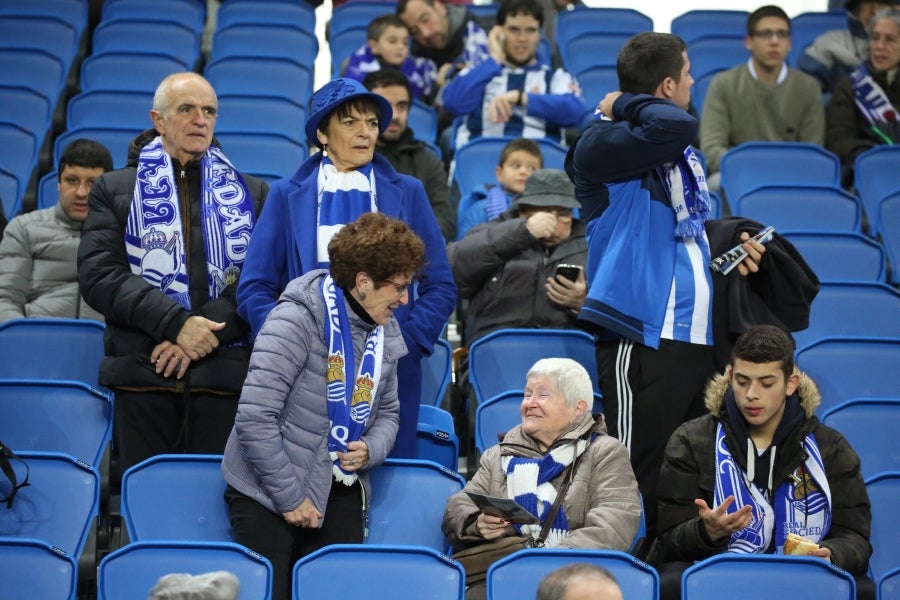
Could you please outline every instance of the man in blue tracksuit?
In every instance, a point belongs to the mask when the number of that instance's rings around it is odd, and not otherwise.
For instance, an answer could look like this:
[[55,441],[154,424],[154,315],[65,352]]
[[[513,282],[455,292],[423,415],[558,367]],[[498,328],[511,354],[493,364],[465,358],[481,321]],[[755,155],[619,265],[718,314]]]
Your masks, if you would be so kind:
[[[656,527],[656,485],[667,439],[680,424],[703,413],[702,391],[708,378],[716,371],[712,319],[713,275],[708,266],[711,256],[705,225],[710,203],[703,170],[690,145],[698,133],[698,120],[687,112],[693,81],[684,41],[670,34],[645,33],[634,36],[620,51],[617,67],[621,91],[609,93],[598,105],[598,119],[587,127],[567,156],[566,169],[575,184],[584,219],[588,220],[588,295],[579,317],[581,324],[598,334],[598,364],[608,429],[628,446],[644,502],[650,540]],[[738,267],[741,276],[757,271],[765,246],[749,241],[743,245],[749,255]]]

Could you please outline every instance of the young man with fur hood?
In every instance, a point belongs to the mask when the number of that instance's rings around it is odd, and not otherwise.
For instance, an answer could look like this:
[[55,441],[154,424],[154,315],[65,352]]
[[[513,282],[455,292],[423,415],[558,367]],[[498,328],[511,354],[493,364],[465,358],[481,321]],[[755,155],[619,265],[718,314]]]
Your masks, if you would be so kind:
[[679,426],[668,443],[659,481],[659,536],[647,559],[660,573],[662,599],[680,598],[681,573],[692,563],[720,553],[781,553],[788,534],[800,535],[819,546],[808,552],[853,574],[857,581],[858,598],[874,597],[874,586],[866,576],[871,547],[869,540],[871,513],[857,454],[840,433],[820,423],[814,412],[822,399],[813,380],[793,366],[793,339],[776,326],[762,325],[751,328],[737,339],[726,373],[711,380],[706,390],[705,404],[710,413]]

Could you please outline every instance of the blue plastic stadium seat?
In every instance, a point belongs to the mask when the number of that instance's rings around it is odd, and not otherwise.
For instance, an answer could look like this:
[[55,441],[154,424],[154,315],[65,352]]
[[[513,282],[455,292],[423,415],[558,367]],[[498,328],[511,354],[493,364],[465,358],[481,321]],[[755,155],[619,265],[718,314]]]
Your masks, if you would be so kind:
[[865,479],[886,471],[900,471],[900,454],[897,450],[896,432],[900,429],[900,396],[893,398],[857,398],[846,401],[828,410],[822,417],[822,423],[842,433],[859,456],[861,464],[861,473]]

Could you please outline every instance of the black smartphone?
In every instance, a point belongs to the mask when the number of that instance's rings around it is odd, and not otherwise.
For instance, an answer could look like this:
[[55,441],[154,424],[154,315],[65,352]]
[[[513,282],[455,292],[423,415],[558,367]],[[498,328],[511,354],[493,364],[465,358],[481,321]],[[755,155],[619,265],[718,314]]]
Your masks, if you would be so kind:
[[556,276],[561,276],[574,282],[578,279],[579,274],[581,267],[575,265],[565,264],[561,264],[557,266],[555,273]]

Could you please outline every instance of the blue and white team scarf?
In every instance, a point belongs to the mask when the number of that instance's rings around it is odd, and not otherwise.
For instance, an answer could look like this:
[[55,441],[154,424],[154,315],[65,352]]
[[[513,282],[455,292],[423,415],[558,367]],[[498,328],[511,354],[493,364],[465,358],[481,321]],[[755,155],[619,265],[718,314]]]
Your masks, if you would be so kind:
[[870,75],[864,62],[857,69],[850,74],[850,80],[855,102],[861,112],[871,125],[877,125],[881,123],[894,122],[898,121],[898,115],[891,102],[882,88]]
[[[414,98],[429,98],[433,91],[437,80],[437,67],[430,58],[407,56],[398,68],[408,78]],[[378,71],[383,68],[378,56],[374,54],[368,44],[364,44],[355,51],[349,58],[344,76],[361,82],[368,73]]]
[[710,203],[709,193],[703,168],[692,147],[688,146],[684,151],[682,156],[665,166],[665,174],[670,194],[671,206],[675,212],[676,220],[675,235],[680,238],[699,238],[705,235],[705,223],[709,217]]
[[[507,496],[515,500],[543,523],[557,496],[557,490],[550,482],[559,475],[585,451],[595,436],[588,439],[579,439],[571,443],[556,448],[540,459],[510,456],[503,457],[502,465],[507,475]],[[543,547],[556,547],[569,534],[569,527],[564,508],[561,503]],[[540,536],[542,524],[515,524],[515,528],[520,535],[531,535],[535,540]]]
[[728,548],[729,552],[744,554],[765,553],[774,538],[777,552],[781,553],[787,533],[794,533],[816,542],[826,535],[831,525],[831,495],[822,460],[815,438],[811,433],[802,441],[807,459],[774,491],[772,504],[767,499],[763,491],[757,487],[735,461],[725,444],[725,435],[721,422],[716,429],[716,480],[714,492],[714,508],[720,505],[728,496],[733,495],[736,499],[728,508],[727,512],[732,514],[748,503],[753,509],[751,522],[747,527],[732,534]]
[[490,55],[488,47],[488,37],[486,33],[473,19],[466,23],[466,31],[464,35],[464,48],[461,60],[465,63],[466,67],[472,68],[484,62]]
[[[327,409],[329,421],[328,449],[333,465],[333,474],[336,480],[348,486],[352,485],[357,479],[356,473],[343,471],[337,452],[346,452],[348,442],[359,440],[365,428],[380,381],[383,351],[383,326],[377,326],[367,336],[361,363],[357,372],[355,366],[352,335],[348,320],[343,290],[335,285],[331,276],[326,274],[320,284],[326,312],[325,327],[325,342],[328,349],[326,381],[327,389]],[[352,386],[348,384],[347,373],[356,373]]]
[[353,221],[365,212],[378,212],[375,185],[374,171],[372,163],[348,172],[339,172],[328,157],[324,155],[319,168],[317,181],[318,195],[317,220],[317,268],[327,268],[329,263],[327,247],[331,239],[344,225]]
[[[187,310],[192,310],[185,252],[184,228],[172,160],[158,136],[142,149],[138,161],[134,193],[125,231],[125,245],[131,271],[178,302]],[[256,218],[252,198],[241,176],[219,149],[212,145],[201,159],[201,218],[207,261],[209,299],[217,298],[226,286],[238,280]]]
[[507,210],[510,204],[510,195],[503,189],[502,185],[495,185],[488,189],[484,207],[487,222],[492,220]]

